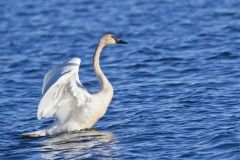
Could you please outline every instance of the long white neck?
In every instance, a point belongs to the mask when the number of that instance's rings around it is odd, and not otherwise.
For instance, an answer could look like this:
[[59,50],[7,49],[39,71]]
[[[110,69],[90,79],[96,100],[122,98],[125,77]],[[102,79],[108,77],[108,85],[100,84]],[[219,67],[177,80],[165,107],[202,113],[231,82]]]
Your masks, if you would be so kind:
[[94,70],[99,81],[101,88],[101,90],[110,89],[112,88],[112,86],[102,71],[100,66],[99,61],[102,49],[103,49],[105,45],[100,42],[97,47],[95,51],[95,52],[93,60],[93,64]]

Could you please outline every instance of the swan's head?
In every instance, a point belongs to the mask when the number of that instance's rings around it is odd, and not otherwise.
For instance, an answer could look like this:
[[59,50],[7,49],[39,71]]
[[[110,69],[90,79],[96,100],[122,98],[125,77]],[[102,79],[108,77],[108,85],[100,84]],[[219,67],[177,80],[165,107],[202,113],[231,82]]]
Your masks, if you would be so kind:
[[122,40],[121,40],[114,35],[112,34],[107,34],[103,36],[100,41],[102,43],[105,45],[121,44],[127,44],[127,42],[126,42]]

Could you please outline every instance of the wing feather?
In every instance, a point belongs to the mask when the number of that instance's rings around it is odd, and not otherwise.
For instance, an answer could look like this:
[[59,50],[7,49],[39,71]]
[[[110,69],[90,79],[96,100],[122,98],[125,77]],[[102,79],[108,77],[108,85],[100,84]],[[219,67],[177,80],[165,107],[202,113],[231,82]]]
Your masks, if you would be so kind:
[[77,101],[77,105],[80,106],[86,105],[86,104],[91,98],[91,96],[87,91],[82,85],[79,79],[78,74],[80,63],[82,61],[78,58],[74,58],[52,69],[45,75],[43,85],[42,92],[43,96],[40,102],[38,107],[38,111],[37,115],[38,119],[56,116],[60,119],[62,118],[60,116],[59,118],[57,113],[63,109],[59,107],[58,103],[59,104],[62,99],[67,93]]

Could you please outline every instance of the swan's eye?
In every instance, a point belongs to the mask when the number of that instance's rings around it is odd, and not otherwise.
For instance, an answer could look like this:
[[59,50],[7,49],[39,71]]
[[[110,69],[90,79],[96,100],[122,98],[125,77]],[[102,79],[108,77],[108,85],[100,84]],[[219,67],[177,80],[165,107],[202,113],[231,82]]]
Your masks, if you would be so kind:
[[111,36],[116,42],[117,40],[116,36],[112,36],[114,35]]

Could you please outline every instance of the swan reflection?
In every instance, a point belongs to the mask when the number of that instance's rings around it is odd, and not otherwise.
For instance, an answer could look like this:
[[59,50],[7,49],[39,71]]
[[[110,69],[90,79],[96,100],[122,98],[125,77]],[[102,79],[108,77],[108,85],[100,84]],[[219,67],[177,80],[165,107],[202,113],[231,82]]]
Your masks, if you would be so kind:
[[115,144],[117,141],[117,139],[112,133],[108,132],[94,130],[92,129],[93,130],[88,130],[79,132],[56,135],[53,137],[49,137],[43,142],[42,153],[42,158],[45,159],[51,159],[62,158],[66,159],[83,158],[87,158],[95,155],[96,156],[105,158],[110,157],[111,157],[111,151],[116,147]]

